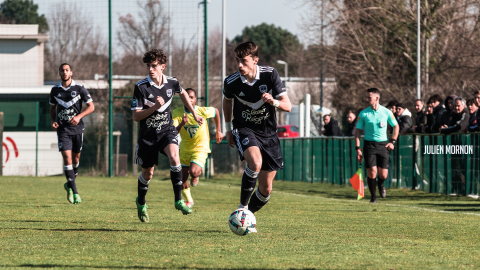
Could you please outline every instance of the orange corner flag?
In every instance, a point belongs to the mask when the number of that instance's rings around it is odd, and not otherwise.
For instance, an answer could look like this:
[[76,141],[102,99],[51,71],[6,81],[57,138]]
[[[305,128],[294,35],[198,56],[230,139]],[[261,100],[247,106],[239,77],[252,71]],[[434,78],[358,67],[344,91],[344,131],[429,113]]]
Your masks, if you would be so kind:
[[362,169],[361,166],[350,180],[349,180],[351,184],[355,191],[358,191],[358,195],[357,200],[359,200],[364,197],[364,186]]

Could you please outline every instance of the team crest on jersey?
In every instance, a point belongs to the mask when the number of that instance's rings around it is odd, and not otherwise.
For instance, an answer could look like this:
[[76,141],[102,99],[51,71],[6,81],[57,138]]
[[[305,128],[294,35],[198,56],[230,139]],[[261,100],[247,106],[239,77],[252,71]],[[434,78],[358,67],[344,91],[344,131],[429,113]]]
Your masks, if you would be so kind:
[[189,136],[189,137],[193,139],[195,136],[200,126],[198,125],[185,125],[184,128],[185,130]]
[[76,91],[72,91],[71,93],[71,97],[76,97],[77,95]]
[[385,121],[381,121],[380,124],[381,129],[382,128],[386,126],[386,122]]
[[136,107],[138,103],[137,99],[133,99],[132,103],[132,107]]
[[243,145],[247,145],[249,142],[248,136],[247,138],[245,138],[242,142]]
[[260,92],[263,93],[267,92],[267,85],[260,85],[259,88]]
[[167,96],[170,97],[171,97],[173,92],[172,89],[168,89],[167,91],[166,89]]

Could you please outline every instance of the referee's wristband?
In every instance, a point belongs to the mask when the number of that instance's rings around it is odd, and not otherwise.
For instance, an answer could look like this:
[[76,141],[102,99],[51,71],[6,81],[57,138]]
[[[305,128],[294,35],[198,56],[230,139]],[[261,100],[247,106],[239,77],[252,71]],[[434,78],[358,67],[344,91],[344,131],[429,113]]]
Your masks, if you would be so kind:
[[391,138],[389,141],[391,143],[395,145],[396,141],[396,140]]
[[231,131],[232,129],[232,127],[231,122],[225,122],[225,127],[226,131]]
[[357,146],[356,145],[355,150],[361,150],[361,148]]

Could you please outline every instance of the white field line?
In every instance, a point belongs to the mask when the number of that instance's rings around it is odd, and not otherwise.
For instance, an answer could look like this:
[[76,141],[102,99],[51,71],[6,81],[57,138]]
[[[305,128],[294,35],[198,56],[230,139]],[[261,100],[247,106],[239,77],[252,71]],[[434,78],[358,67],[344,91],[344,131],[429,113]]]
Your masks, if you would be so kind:
[[[440,213],[455,214],[462,214],[469,215],[480,216],[480,214],[468,212],[462,212],[439,210],[432,209],[414,206],[403,205],[391,204],[387,203],[378,204],[379,206],[381,205],[392,206],[402,208],[408,208],[420,210]],[[363,201],[359,201],[355,200],[349,201],[340,199],[330,198],[300,194],[291,193],[279,191],[273,191],[273,193],[277,193],[287,195],[304,197],[311,198],[315,198],[323,200],[327,200],[343,202],[347,203],[362,203],[367,204],[370,202]],[[227,188],[231,188],[226,186],[220,185],[202,183],[201,181],[200,185],[212,185],[218,187]],[[466,207],[469,204],[465,204]]]

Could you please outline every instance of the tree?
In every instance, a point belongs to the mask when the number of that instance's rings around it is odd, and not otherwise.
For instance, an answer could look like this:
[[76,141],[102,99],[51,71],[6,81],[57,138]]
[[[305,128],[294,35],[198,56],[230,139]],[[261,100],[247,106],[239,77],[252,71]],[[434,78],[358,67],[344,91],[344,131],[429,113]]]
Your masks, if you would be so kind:
[[0,23],[15,24],[39,24],[39,33],[46,33],[49,28],[47,21],[44,15],[38,15],[38,5],[34,4],[32,0],[6,0],[0,4]]
[[168,20],[168,16],[165,14],[163,4],[158,0],[146,0],[144,3],[139,0],[137,3],[140,9],[138,15],[140,19],[137,23],[133,15],[129,13],[119,18],[121,26],[117,33],[117,36],[120,44],[128,54],[136,55],[140,52],[145,52],[154,48],[161,48],[167,40],[168,29],[166,27]]
[[296,51],[302,47],[297,37],[293,34],[286,30],[271,24],[262,23],[260,25],[244,28],[241,35],[236,36],[232,41],[232,45],[234,46],[246,41],[252,41],[259,46],[259,64],[268,65],[279,68],[283,71],[283,67],[275,62],[278,60],[285,60],[289,65],[289,74],[294,76],[297,72],[298,66],[295,61],[289,61],[289,52]]

